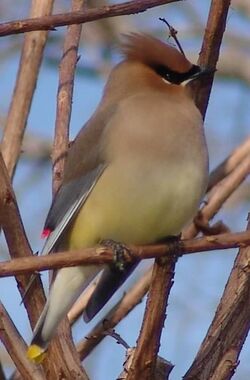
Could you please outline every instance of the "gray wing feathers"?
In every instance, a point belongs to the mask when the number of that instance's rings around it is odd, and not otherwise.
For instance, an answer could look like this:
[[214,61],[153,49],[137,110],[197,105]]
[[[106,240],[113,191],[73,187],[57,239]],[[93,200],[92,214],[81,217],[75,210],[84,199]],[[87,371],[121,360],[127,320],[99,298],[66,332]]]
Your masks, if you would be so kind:
[[[56,243],[61,235],[69,224],[72,219],[86,200],[105,168],[105,164],[100,164],[99,166],[83,177],[72,181],[65,185],[60,189],[53,207],[51,210],[49,219],[51,224],[55,221],[56,225],[55,229],[51,232],[42,250],[41,254],[46,254],[50,252],[55,247]],[[65,211],[65,204],[67,208]]]

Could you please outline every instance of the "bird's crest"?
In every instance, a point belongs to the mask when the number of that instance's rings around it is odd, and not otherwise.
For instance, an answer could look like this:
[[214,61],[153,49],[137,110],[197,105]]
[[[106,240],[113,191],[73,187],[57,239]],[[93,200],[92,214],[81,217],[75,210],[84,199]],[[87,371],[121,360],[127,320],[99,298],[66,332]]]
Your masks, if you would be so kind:
[[122,40],[121,45],[121,49],[126,58],[130,60],[136,60],[146,64],[151,67],[164,66],[173,71],[179,73],[185,73],[189,71],[192,67],[192,65],[183,54],[174,47],[146,34],[134,33],[124,34]]

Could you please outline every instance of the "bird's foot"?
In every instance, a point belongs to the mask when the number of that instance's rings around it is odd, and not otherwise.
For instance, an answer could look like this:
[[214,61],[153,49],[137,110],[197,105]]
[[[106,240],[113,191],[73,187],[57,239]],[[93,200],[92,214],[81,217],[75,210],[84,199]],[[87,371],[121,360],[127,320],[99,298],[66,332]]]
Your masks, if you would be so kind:
[[110,239],[106,239],[106,240],[101,241],[101,245],[102,245],[108,248],[111,248],[114,254],[114,265],[115,269],[121,272],[123,272],[128,264],[130,265],[132,263],[128,263],[128,256],[132,258],[132,254],[130,250],[123,244]]

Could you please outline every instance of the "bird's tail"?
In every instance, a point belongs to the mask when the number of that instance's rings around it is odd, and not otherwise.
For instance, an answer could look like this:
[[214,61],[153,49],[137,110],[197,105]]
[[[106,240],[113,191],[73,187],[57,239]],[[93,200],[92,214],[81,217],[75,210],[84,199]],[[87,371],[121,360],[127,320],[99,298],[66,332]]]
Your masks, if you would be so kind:
[[49,293],[49,296],[43,311],[35,327],[32,341],[27,352],[27,356],[36,363],[40,363],[43,359],[49,343],[55,334],[57,327],[61,321],[67,314],[73,304],[82,292],[102,268],[99,266],[88,266],[82,267],[64,268],[58,271]]

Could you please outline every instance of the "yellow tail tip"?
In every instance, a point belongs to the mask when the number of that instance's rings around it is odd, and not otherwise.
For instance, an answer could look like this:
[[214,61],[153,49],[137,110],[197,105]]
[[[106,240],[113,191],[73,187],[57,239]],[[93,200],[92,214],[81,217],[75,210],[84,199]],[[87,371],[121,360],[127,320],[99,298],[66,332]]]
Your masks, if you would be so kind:
[[39,346],[35,344],[31,344],[33,345],[30,345],[27,351],[27,357],[32,361],[37,364],[40,364],[44,359],[46,355],[46,353],[44,349]]

